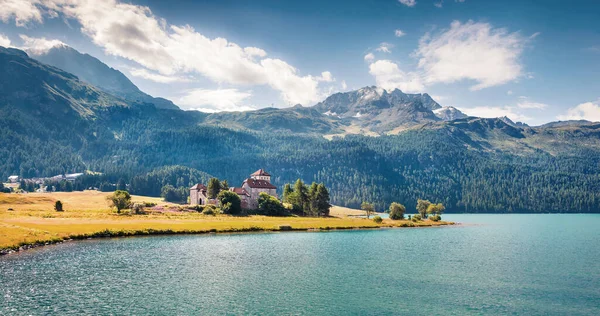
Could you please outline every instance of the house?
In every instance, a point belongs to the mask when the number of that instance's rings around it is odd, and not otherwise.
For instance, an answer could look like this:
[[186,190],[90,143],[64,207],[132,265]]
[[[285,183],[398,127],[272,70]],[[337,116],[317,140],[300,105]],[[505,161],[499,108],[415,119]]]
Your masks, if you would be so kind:
[[[271,175],[262,169],[259,170],[250,175],[250,177],[243,181],[241,187],[232,187],[228,190],[235,193],[240,197],[242,209],[258,209],[258,199],[261,192],[264,192],[272,196],[277,197],[276,188],[275,186],[271,184]],[[203,205],[209,203],[206,193],[207,189],[205,185],[201,184],[195,184],[190,190],[190,204],[195,205]]]
[[250,195],[248,202],[248,209],[258,209],[258,198],[260,193],[264,192],[272,196],[277,197],[276,191],[276,187],[270,183],[271,175],[262,169],[260,169],[249,176],[251,177],[247,179],[242,183],[242,188],[247,191]]
[[11,183],[15,183],[19,182],[19,176],[15,175],[13,175],[8,177],[8,182]]
[[205,185],[201,184],[197,184],[190,188],[190,199],[189,203],[192,205],[203,205],[207,204],[208,199],[207,196],[207,188]]

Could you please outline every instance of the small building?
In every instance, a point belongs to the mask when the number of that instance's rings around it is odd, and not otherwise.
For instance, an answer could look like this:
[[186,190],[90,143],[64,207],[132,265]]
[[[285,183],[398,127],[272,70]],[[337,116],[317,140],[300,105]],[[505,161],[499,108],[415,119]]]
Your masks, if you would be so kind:
[[190,202],[189,200],[190,205],[203,205],[207,204],[208,200],[207,195],[207,188],[205,185],[201,184],[197,184],[190,188]]
[[11,183],[15,183],[19,182],[19,176],[15,175],[13,175],[8,177],[8,182]]

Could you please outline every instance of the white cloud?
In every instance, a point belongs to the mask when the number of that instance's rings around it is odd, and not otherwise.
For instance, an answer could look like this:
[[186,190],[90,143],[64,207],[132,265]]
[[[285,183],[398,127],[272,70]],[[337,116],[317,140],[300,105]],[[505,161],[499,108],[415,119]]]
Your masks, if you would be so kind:
[[35,55],[41,55],[47,53],[51,49],[58,46],[62,46],[67,45],[60,40],[52,39],[54,40],[49,40],[43,37],[39,38],[34,38],[26,36],[27,35],[19,35],[23,42],[23,44],[20,48],[27,51],[29,53]]
[[440,2],[434,2],[434,6],[438,8],[442,8],[443,6],[443,0],[438,1]]
[[515,122],[530,122],[531,118],[520,113],[516,112],[514,107],[504,106],[506,107],[494,107],[480,106],[482,107],[466,108],[459,108],[459,110],[468,115],[473,116],[487,118],[496,118],[505,116],[509,118]]
[[513,91],[512,90],[508,90],[507,93],[507,95],[513,95]]
[[11,43],[10,39],[4,35],[2,34],[0,34],[0,46],[6,47],[10,47]]
[[179,98],[177,104],[187,107],[188,109],[197,110],[205,112],[234,111],[242,111],[255,110],[251,106],[240,104],[253,95],[251,91],[240,91],[236,89],[219,89],[215,90],[201,89],[195,89],[193,90],[187,91],[186,95]]
[[147,69],[141,68],[130,68],[128,72],[133,76],[138,77],[156,82],[161,83],[185,82],[193,81],[189,78],[180,77],[174,76],[167,76],[148,71]]
[[365,61],[370,62],[374,60],[375,58],[374,54],[373,53],[369,53],[365,55],[364,58]]
[[345,80],[344,79],[341,83],[341,86],[342,90],[346,90],[347,88],[347,84]]
[[450,99],[450,97],[439,95],[430,95],[431,98],[437,102],[440,102],[445,100]]
[[376,48],[376,51],[387,53],[391,53],[391,47],[392,49],[394,45],[391,44],[386,42],[382,42],[378,48]]
[[585,120],[597,122],[600,121],[600,104],[597,100],[596,102],[588,102],[580,104],[567,110],[566,114],[557,116],[557,120]]
[[405,92],[411,93],[424,92],[425,87],[421,81],[420,76],[415,73],[410,72],[406,73],[401,70],[396,63],[388,60],[379,60],[369,65],[369,73],[375,77],[377,86],[381,87],[387,90],[393,90],[397,88]]
[[327,71],[323,72],[322,72],[320,77],[317,78],[318,81],[329,82],[335,81],[331,72]]
[[419,67],[425,71],[424,80],[427,84],[440,83],[450,83],[467,79],[478,82],[470,89],[477,90],[506,83],[514,80],[522,75],[522,67],[519,60],[526,40],[517,33],[510,33],[504,29],[494,29],[489,23],[476,23],[472,21],[463,24],[458,21],[453,21],[449,29],[435,35],[427,34],[421,38],[418,49],[414,52],[414,56],[419,58]]
[[32,21],[41,22],[42,20],[42,11],[38,8],[39,0],[0,0],[0,18],[4,23],[8,23],[13,17],[17,26],[22,27],[26,26],[28,22]]
[[[211,39],[197,32],[188,25],[181,26],[171,25],[164,19],[155,16],[148,7],[124,3],[114,0],[95,1],[77,0],[45,0],[41,3],[49,10],[62,13],[66,19],[75,19],[80,23],[82,32],[91,38],[94,43],[103,48],[106,54],[122,57],[133,61],[164,76],[176,76],[180,77],[191,74],[199,74],[215,82],[242,85],[268,85],[274,89],[279,90],[283,99],[289,103],[309,103],[317,101],[320,97],[318,86],[318,76],[300,75],[296,68],[279,59],[264,58],[268,55],[264,50],[256,47],[242,47],[221,37]],[[41,20],[35,17],[30,20]]]
[[521,109],[544,109],[548,107],[548,105],[546,104],[531,101],[526,97],[520,97],[518,103],[517,102],[517,107]]
[[398,0],[400,3],[409,7],[414,7],[416,4],[416,0]]
[[407,34],[403,31],[399,29],[396,29],[395,32],[395,36],[398,37],[402,37],[406,35]]
[[264,57],[268,54],[265,51],[259,48],[253,47],[246,47],[245,49],[244,47],[244,52],[250,57]]

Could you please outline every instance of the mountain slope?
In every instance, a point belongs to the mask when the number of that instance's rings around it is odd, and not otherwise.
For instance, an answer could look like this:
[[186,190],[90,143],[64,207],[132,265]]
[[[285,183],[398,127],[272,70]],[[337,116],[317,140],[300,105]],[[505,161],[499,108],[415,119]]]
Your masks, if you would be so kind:
[[154,104],[157,108],[168,109],[180,109],[170,101],[166,99],[153,97],[143,92],[136,86],[121,72],[106,65],[96,58],[87,54],[83,54],[72,48],[65,45],[53,47],[45,53],[40,55],[32,55],[32,57],[46,64],[59,68],[75,75],[80,79],[102,89],[111,94],[133,102]]
[[3,70],[0,74],[0,82],[2,82],[0,98],[0,107],[4,108],[11,107],[34,117],[54,118],[56,122],[75,117],[94,117],[94,110],[107,107],[118,106],[129,106],[126,102],[88,84],[80,81],[77,77],[60,69],[49,66],[30,58],[21,50],[0,47],[0,66]]

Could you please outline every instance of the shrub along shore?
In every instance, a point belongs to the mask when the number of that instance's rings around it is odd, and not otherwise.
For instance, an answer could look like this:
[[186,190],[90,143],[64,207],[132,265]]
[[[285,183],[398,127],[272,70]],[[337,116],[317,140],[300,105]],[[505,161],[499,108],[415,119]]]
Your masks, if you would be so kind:
[[[5,254],[34,247],[82,239],[130,236],[184,234],[230,233],[249,232],[312,231],[354,229],[372,229],[392,227],[425,227],[455,224],[451,222],[425,220],[417,221],[383,219],[380,223],[364,218],[348,217],[349,213],[355,213],[361,211],[333,207],[331,217],[306,217],[292,216],[280,217],[256,215],[252,216],[208,215],[192,211],[187,211],[179,205],[166,203],[155,198],[132,196],[134,202],[157,205],[152,208],[147,208],[144,214],[136,214],[132,211],[117,212],[106,205],[106,193],[96,192],[71,192],[73,193],[31,194],[0,194],[0,254]],[[59,199],[62,211],[54,210]]]

